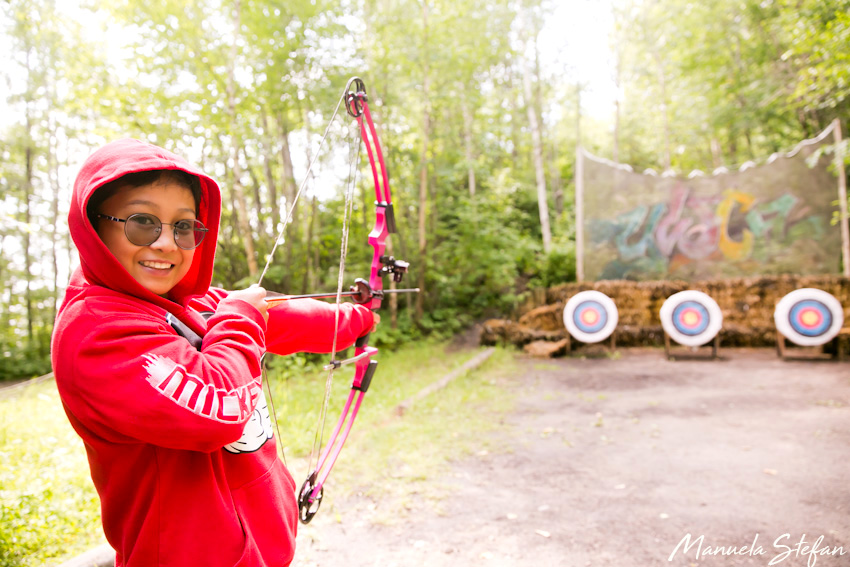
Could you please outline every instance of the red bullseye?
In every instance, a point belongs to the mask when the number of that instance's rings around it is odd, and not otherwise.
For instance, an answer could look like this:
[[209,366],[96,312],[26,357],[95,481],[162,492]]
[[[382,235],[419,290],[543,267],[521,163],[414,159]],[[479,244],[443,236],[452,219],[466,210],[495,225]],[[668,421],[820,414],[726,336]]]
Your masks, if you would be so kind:
[[595,325],[599,320],[599,315],[595,310],[586,309],[581,315],[581,319],[583,323],[589,326]]
[[680,317],[680,321],[685,327],[690,328],[696,328],[700,324],[701,320],[700,313],[693,309],[686,309],[681,313]]
[[821,313],[815,309],[808,308],[801,311],[798,315],[797,321],[802,327],[812,329],[810,328],[815,328],[822,324],[823,320],[823,317]]

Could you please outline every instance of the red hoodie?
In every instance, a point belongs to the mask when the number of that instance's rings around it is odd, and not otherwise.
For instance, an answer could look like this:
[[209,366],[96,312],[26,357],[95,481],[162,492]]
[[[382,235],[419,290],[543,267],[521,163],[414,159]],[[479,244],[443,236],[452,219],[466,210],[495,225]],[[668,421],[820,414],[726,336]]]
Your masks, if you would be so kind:
[[[85,443],[94,484],[100,496],[105,536],[116,551],[116,566],[175,566],[287,566],[293,558],[297,519],[294,481],[279,459],[261,381],[261,357],[265,349],[281,355],[299,351],[326,352],[332,348],[335,306],[312,300],[289,301],[269,310],[268,325],[253,306],[210,287],[220,215],[220,191],[215,181],[174,154],[147,143],[127,139],[108,144],[89,157],[76,179],[69,216],[70,232],[80,254],[81,268],[73,274],[55,324],[52,346],[52,361],[58,389],[70,422]],[[86,203],[99,187],[128,173],[157,169],[178,169],[199,177],[203,191],[198,217],[210,230],[194,255],[190,271],[164,299],[138,284],[104,245],[86,216]],[[338,344],[345,348],[371,329],[373,317],[368,308],[347,304],[341,307]],[[174,329],[179,327],[195,339],[194,344]],[[200,312],[213,313],[206,321]]]

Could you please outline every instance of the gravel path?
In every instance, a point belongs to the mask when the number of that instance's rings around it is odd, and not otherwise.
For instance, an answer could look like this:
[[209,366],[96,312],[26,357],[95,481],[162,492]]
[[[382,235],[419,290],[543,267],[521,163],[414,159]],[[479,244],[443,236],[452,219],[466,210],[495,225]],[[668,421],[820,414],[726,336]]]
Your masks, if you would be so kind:
[[850,366],[846,363],[778,360],[772,350],[725,350],[722,360],[667,361],[659,350],[625,350],[613,358],[540,360],[518,357],[519,372],[505,383],[506,394],[517,398],[516,408],[490,440],[501,449],[481,452],[452,465],[443,476],[427,481],[444,499],[423,496],[395,504],[406,512],[388,522],[374,523],[374,510],[387,504],[354,497],[335,506],[342,515],[319,517],[300,531],[296,567],[367,566],[635,566],[758,565],[850,567]]

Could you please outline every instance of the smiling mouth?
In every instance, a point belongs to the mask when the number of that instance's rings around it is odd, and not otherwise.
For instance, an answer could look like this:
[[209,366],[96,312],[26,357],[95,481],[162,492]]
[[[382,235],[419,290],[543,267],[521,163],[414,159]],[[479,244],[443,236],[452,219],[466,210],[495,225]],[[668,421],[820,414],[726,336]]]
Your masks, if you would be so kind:
[[175,265],[167,262],[149,261],[142,261],[138,263],[143,267],[150,268],[160,270],[167,270],[173,268]]

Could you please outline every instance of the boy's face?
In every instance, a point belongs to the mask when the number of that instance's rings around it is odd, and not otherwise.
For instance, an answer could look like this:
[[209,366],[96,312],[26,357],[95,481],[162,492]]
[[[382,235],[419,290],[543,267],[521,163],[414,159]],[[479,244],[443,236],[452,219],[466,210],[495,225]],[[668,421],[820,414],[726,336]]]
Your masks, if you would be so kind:
[[101,239],[114,256],[138,283],[155,294],[164,296],[189,272],[195,250],[186,250],[177,246],[174,236],[173,223],[183,220],[195,220],[195,203],[191,190],[164,176],[153,183],[137,187],[127,186],[121,188],[112,196],[103,202],[98,213],[122,219],[137,213],[147,213],[155,216],[163,223],[162,230],[156,241],[146,246],[137,245],[130,242],[125,234],[125,223],[102,218],[98,220],[96,228]]

